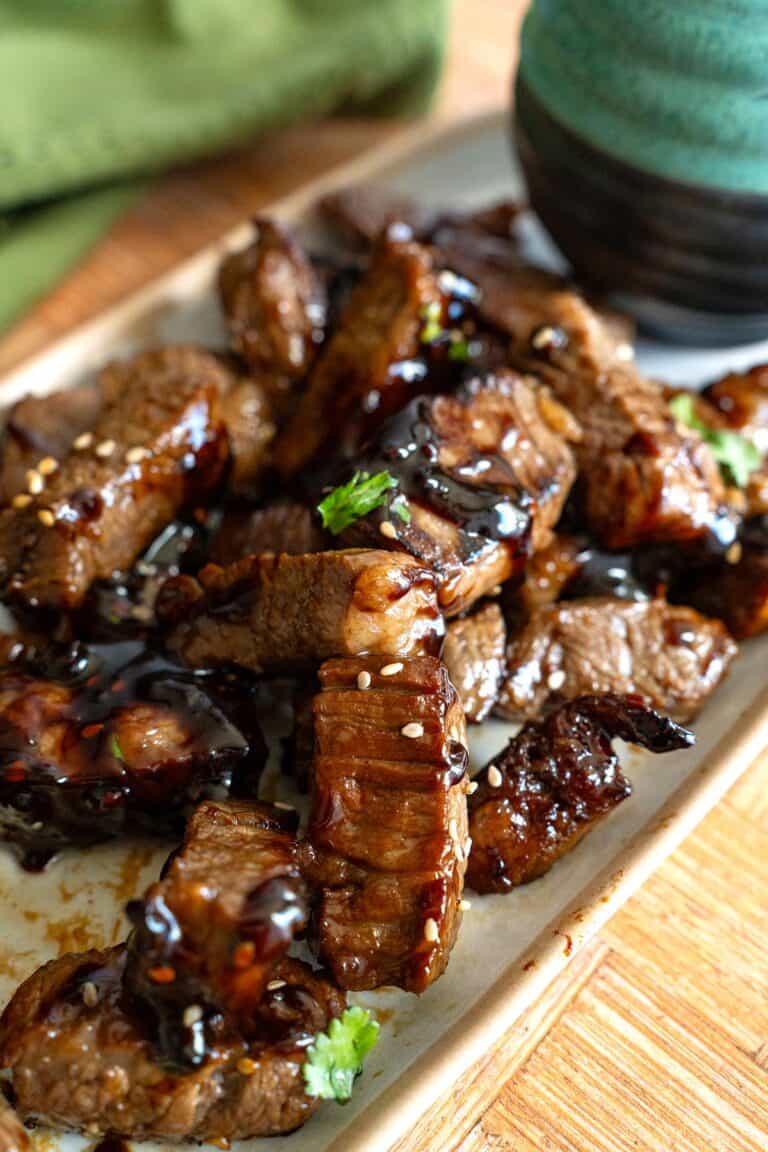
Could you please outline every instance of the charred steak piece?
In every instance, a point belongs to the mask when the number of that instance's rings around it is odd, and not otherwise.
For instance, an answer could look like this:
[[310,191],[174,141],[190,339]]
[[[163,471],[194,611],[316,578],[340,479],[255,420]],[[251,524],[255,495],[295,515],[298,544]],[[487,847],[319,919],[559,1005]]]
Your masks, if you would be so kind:
[[29,1152],[31,1143],[28,1133],[8,1102],[0,1091],[0,1152]]
[[584,434],[576,450],[585,492],[585,507],[592,531],[607,548],[621,549],[649,541],[696,539],[711,535],[727,545],[734,539],[735,526],[724,511],[725,491],[713,453],[696,432],[676,424],[668,408],[661,387],[641,375],[631,363],[631,346],[616,338],[616,330],[578,295],[536,268],[499,269],[458,253],[450,253],[457,271],[473,279],[480,290],[479,308],[487,320],[512,336],[512,361],[542,377],[581,423]]
[[200,668],[231,662],[261,674],[315,666],[333,654],[352,655],[363,652],[393,656],[435,651],[441,646],[444,626],[437,602],[435,573],[408,556],[363,549],[295,556],[269,554],[249,557],[224,569],[209,564],[197,579],[181,576],[169,581],[160,592],[157,608],[160,620],[169,628],[168,645],[187,666]]
[[143,899],[128,906],[134,930],[129,941],[125,977],[125,988],[153,1014],[157,1044],[165,1062],[178,1067],[197,1066],[205,1060],[213,1037],[206,1035],[222,1013],[246,1038],[257,1019],[254,1015],[274,969],[296,935],[304,931],[307,915],[307,893],[296,862],[296,814],[261,804],[208,800],[200,804],[189,819],[183,844],[171,856],[160,881],[150,886]]
[[286,984],[266,993],[252,1022],[254,1035],[248,1042],[224,1028],[200,1068],[180,1074],[162,1064],[154,1048],[148,1021],[123,990],[126,949],[122,946],[61,957],[41,967],[19,988],[0,1018],[0,1066],[10,1070],[17,1109],[24,1120],[96,1134],[106,1133],[139,1139],[226,1141],[295,1131],[316,1109],[318,1101],[305,1094],[302,1071],[307,1045],[344,1007],[343,996],[320,975],[299,961],[284,959],[275,973]]
[[768,631],[768,513],[745,521],[738,544],[729,554],[725,562],[698,572],[684,574],[674,589],[674,599],[691,604],[699,610],[722,620],[733,636],[740,640]]
[[459,693],[467,720],[477,724],[489,715],[497,699],[505,665],[506,630],[501,609],[497,603],[487,603],[470,616],[451,621],[447,628],[443,657],[450,679]]
[[219,291],[233,351],[243,359],[255,376],[275,398],[279,407],[293,388],[308,372],[324,335],[327,303],[323,284],[299,244],[283,223],[258,217],[254,222],[255,239],[247,248],[227,256],[222,263],[219,275]]
[[220,414],[219,399],[229,385],[229,375],[214,357],[193,348],[169,347],[139,354],[131,360],[110,365],[100,375],[105,402],[86,447],[73,449],[53,474],[34,482],[39,491],[25,507],[0,511],[0,578],[8,594],[28,605],[62,610],[77,608],[94,579],[109,577],[114,570],[126,568],[184,504],[206,495],[220,481],[228,454],[228,442]]
[[731,373],[709,385],[700,397],[708,406],[708,415],[714,414],[718,419],[710,420],[705,416],[705,422],[711,422],[716,427],[724,427],[739,433],[753,444],[762,457],[762,465],[751,472],[746,487],[747,517],[752,518],[768,514],[768,365],[757,365],[744,373]]
[[212,545],[211,560],[218,565],[225,566],[250,555],[259,555],[265,553],[299,555],[327,551],[330,546],[329,536],[321,527],[315,515],[307,505],[293,503],[277,503],[255,511],[242,511],[235,509],[225,513]]
[[185,809],[209,794],[221,795],[232,789],[243,794],[254,794],[267,753],[253,716],[251,682],[242,676],[217,679],[195,675],[146,650],[140,641],[129,641],[106,645],[29,648],[20,643],[10,649],[12,660],[0,672],[0,837],[17,845],[29,866],[40,866],[64,845],[93,843],[119,835],[129,826],[166,831],[182,823]]
[[244,377],[233,373],[227,390],[220,399],[220,416],[227,433],[230,460],[227,476],[227,490],[237,496],[253,497],[259,494],[262,477],[266,467],[271,461],[271,449],[276,431],[272,401],[261,381]]
[[459,927],[461,897],[468,845],[466,835],[466,771],[465,726],[461,703],[440,661],[427,656],[388,662],[367,656],[326,662],[320,670],[321,691],[315,700],[315,750],[312,806],[304,853],[304,873],[318,890],[313,926],[319,955],[341,987],[361,990],[391,984],[419,994],[444,972]]
[[690,746],[694,741],[693,734],[647,706],[639,697],[610,694],[599,696],[584,695],[561,706],[543,721],[528,722],[477,778],[478,788],[469,800],[469,830],[473,840],[466,882],[479,893],[504,892],[540,877],[598,821],[631,794],[631,785],[622,773],[611,742],[617,737],[659,754]]
[[425,313],[432,305],[442,309],[443,298],[428,251],[416,243],[398,241],[384,237],[374,252],[368,272],[349,297],[338,327],[318,357],[304,394],[276,447],[276,466],[285,477],[298,473],[328,445],[333,452],[350,455],[382,420],[400,408],[413,394],[424,374],[423,365],[410,363],[418,356]]
[[722,623],[699,614],[692,609],[668,604],[663,600],[631,601],[610,597],[596,597],[562,602],[534,611],[523,631],[512,637],[507,649],[507,677],[502,687],[496,712],[509,719],[529,719],[546,712],[566,700],[589,694],[608,692],[640,695],[652,706],[684,722],[694,716],[725,675],[737,648]]
[[[447,615],[456,615],[512,575],[521,574],[529,552],[547,543],[577,473],[570,441],[578,437],[578,427],[547,391],[514,374],[505,372],[465,388],[456,396],[418,397],[384,426],[355,462],[356,470],[374,475],[386,470],[397,482],[385,504],[349,528],[345,539],[358,543],[386,540],[432,566],[438,575],[440,604]],[[399,508],[403,497],[408,499],[406,520]]]
[[17,495],[27,493],[27,472],[44,462],[44,470],[52,464],[54,468],[69,453],[75,439],[92,428],[95,423],[102,404],[102,395],[98,384],[94,381],[42,396],[28,395],[14,405],[8,414],[0,448],[0,504],[9,504]]

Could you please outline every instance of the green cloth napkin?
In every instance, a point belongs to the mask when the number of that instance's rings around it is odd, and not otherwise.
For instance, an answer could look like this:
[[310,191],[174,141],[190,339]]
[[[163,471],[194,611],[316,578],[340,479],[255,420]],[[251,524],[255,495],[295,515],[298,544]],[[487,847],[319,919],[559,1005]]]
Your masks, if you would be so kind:
[[136,194],[136,177],[298,119],[339,110],[356,114],[413,114],[426,106],[441,68],[447,0],[0,0],[0,325],[4,325],[75,261]]

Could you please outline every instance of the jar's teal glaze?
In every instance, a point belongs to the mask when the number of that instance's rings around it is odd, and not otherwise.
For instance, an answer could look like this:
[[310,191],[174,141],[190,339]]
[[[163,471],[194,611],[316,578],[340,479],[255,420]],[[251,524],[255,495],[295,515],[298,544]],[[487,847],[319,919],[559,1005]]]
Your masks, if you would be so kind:
[[766,334],[768,313],[768,0],[534,0],[524,23],[517,88],[517,141],[535,208],[577,270],[601,288],[624,294],[640,315],[667,326],[660,313],[684,315],[704,338],[727,339]]

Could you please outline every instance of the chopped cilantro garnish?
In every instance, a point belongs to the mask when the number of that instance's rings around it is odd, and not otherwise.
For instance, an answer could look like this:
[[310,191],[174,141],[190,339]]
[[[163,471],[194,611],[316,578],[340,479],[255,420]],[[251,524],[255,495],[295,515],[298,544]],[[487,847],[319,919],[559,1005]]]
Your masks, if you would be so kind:
[[421,317],[424,322],[422,329],[420,338],[422,343],[432,343],[443,335],[444,330],[441,323],[442,309],[441,305],[439,301],[433,301],[424,306],[421,312]]
[[411,514],[406,497],[401,493],[390,503],[390,511],[400,519],[407,525],[411,523]]
[[116,735],[112,733],[111,738],[111,750],[113,757],[119,761],[124,762],[125,758]]
[[370,1012],[355,1006],[345,1010],[341,1017],[331,1021],[326,1033],[318,1033],[307,1053],[307,1059],[303,1066],[303,1072],[306,1093],[313,1097],[345,1103],[350,1099],[355,1078],[361,1073],[364,1058],[378,1040],[379,1024],[371,1019]]
[[714,429],[703,422],[696,413],[694,395],[680,392],[669,401],[669,407],[676,419],[700,434],[702,438],[711,448],[712,452],[722,471],[726,480],[742,488],[747,485],[750,473],[760,466],[762,461],[761,455],[756,446],[748,439],[736,432],[728,429]]
[[470,351],[469,344],[466,338],[462,337],[452,341],[448,351],[448,356],[450,360],[459,361],[465,361],[469,359]]
[[336,536],[358,519],[386,503],[387,492],[398,486],[397,480],[387,472],[383,471],[372,476],[365,472],[356,472],[349,482],[336,488],[326,496],[317,507],[322,519],[323,526]]

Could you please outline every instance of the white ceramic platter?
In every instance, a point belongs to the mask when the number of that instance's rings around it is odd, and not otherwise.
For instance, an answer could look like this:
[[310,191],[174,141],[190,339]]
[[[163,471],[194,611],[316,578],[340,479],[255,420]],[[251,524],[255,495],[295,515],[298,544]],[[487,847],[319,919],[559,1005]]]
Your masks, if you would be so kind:
[[[446,973],[421,999],[392,989],[355,998],[380,1014],[383,1033],[347,1108],[326,1104],[303,1130],[279,1141],[280,1152],[383,1150],[408,1131],[436,1098],[494,1043],[573,955],[694,826],[768,742],[768,637],[745,646],[729,677],[695,724],[698,741],[694,751],[655,758],[627,750],[625,767],[635,786],[634,795],[540,880],[505,896],[474,898]],[[135,842],[64,854],[42,875],[25,874],[0,846],[0,1004],[37,965],[62,951],[110,944],[124,937],[123,905],[155,876],[169,845]],[[107,359],[146,344],[178,339],[222,344],[223,331],[211,284],[223,249],[243,243],[250,231],[243,228],[23,367],[0,384],[3,405],[28,392],[45,393],[71,383]],[[273,206],[276,213],[313,229],[308,208],[319,193],[367,179],[439,205],[457,207],[520,193],[519,176],[513,167],[503,116],[497,115],[440,132],[420,128]],[[643,343],[639,347],[640,366],[657,377],[693,384],[768,357],[768,344],[708,352]],[[512,727],[491,721],[471,734],[473,766],[478,769],[510,736]],[[294,799],[272,771],[266,782],[270,797]],[[529,241],[550,260],[551,253],[533,226]],[[66,1152],[83,1145],[77,1137],[56,1138]],[[251,1149],[277,1148],[275,1141],[252,1141]]]

